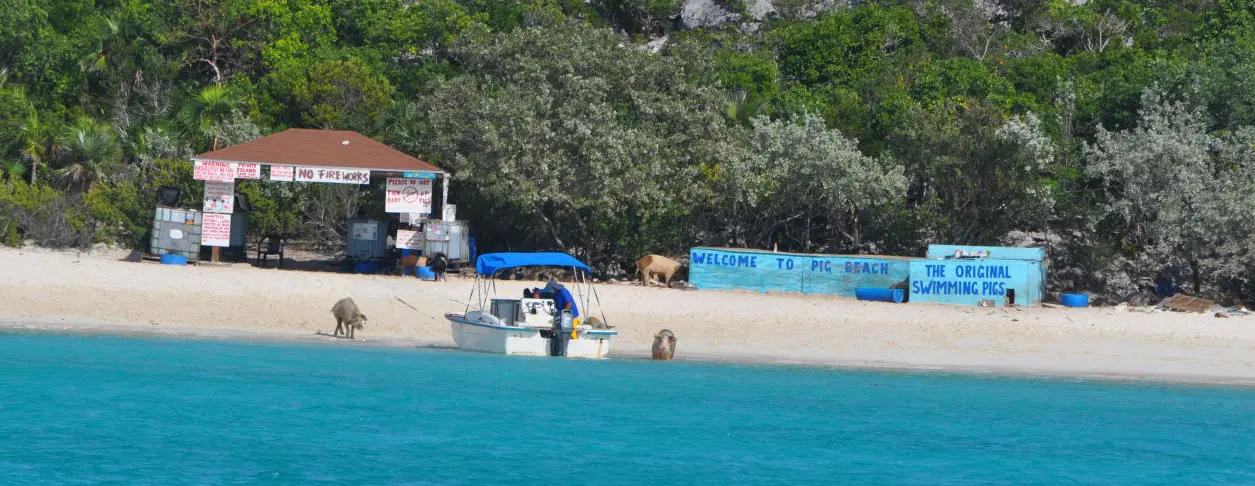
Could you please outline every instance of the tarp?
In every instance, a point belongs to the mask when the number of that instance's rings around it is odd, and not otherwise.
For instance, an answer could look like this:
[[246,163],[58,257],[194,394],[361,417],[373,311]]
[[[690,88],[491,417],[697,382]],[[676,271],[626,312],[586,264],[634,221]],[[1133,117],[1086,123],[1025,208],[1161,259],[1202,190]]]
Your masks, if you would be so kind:
[[550,252],[548,253],[492,253],[479,256],[476,262],[476,269],[479,274],[491,276],[498,271],[517,267],[544,266],[575,268],[591,273],[589,267],[570,255],[563,253]]

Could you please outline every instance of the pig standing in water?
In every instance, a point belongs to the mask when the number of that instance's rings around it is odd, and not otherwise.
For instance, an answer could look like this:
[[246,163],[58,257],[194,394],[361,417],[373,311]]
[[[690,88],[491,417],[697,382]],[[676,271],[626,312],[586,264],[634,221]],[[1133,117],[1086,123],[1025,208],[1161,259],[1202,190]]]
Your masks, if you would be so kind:
[[676,338],[673,332],[668,329],[662,329],[655,337],[652,349],[652,358],[655,360],[669,360],[673,358],[675,348]]
[[334,332],[333,336],[339,336],[343,326],[345,337],[350,339],[354,339],[354,329],[362,329],[367,321],[367,317],[361,313],[359,309],[351,298],[346,297],[338,301],[333,307],[331,311],[337,320],[337,326]]

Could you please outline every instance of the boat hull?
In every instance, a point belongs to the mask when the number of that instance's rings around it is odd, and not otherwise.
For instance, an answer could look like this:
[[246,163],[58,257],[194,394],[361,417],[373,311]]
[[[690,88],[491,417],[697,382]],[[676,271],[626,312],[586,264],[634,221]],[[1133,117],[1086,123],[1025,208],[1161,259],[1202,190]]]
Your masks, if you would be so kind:
[[[497,325],[467,320],[463,315],[449,314],[445,317],[450,321],[452,336],[457,347],[464,350],[509,355],[549,356],[550,339],[542,336],[540,330],[536,328]],[[598,359],[605,358],[609,351],[611,338],[617,335],[617,331],[607,330],[586,330],[577,332],[576,338],[568,341],[566,357]]]

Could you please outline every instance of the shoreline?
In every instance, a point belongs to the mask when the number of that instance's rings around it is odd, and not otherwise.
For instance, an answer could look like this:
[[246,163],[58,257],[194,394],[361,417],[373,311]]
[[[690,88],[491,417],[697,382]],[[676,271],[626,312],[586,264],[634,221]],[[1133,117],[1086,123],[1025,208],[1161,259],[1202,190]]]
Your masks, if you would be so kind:
[[[959,376],[1019,379],[1057,379],[1120,384],[1142,384],[1188,386],[1213,386],[1243,388],[1255,388],[1255,379],[1234,376],[1181,374],[1125,373],[1060,369],[1050,370],[1022,367],[925,365],[906,362],[841,360],[780,355],[765,353],[755,355],[726,352],[694,352],[672,360],[676,362],[726,365],[817,368],[841,371],[955,375]],[[154,338],[252,343],[337,346],[353,346],[365,349],[404,349],[420,351],[444,350],[467,353],[446,342],[394,337],[380,337],[352,340],[320,334],[311,335],[279,332],[163,325],[123,324],[64,318],[22,319],[0,316],[0,333],[84,336],[103,336],[140,339]],[[614,351],[607,360],[651,361],[648,353]]]
[[[1150,313],[1120,308],[1061,309],[1042,307],[985,308],[923,303],[896,304],[810,294],[767,294],[739,291],[661,289],[619,284],[595,284],[601,305],[583,311],[601,316],[619,332],[611,348],[611,359],[648,359],[654,335],[665,327],[678,337],[676,360],[764,365],[789,365],[868,370],[931,371],[1040,377],[1072,377],[1186,383],[1255,384],[1255,315],[1218,319],[1208,314]],[[429,282],[411,278],[255,267],[245,264],[187,267],[125,261],[126,252],[85,253],[0,249],[0,321],[0,329],[215,339],[340,344],[328,335],[336,325],[330,309],[338,299],[351,296],[370,320],[353,345],[446,348],[454,346],[444,312],[464,309],[472,280],[451,276],[448,282]],[[537,282],[498,280],[495,287],[499,297],[518,296]]]

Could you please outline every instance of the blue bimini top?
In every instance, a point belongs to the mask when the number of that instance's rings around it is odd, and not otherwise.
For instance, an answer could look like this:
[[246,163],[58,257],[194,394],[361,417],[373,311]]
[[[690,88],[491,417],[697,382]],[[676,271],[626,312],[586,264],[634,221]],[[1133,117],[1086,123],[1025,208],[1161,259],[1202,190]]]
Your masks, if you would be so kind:
[[553,252],[543,252],[541,253],[492,253],[479,256],[476,263],[476,272],[481,275],[490,276],[501,270],[521,267],[542,266],[561,267],[581,269],[591,274],[591,271],[587,265],[568,254]]

